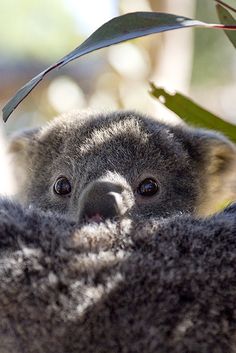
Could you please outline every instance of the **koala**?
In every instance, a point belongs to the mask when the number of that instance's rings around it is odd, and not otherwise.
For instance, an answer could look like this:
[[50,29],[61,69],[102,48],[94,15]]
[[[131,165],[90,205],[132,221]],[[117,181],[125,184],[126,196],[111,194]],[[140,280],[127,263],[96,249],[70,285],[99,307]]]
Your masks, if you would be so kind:
[[33,206],[24,208],[18,204],[5,200],[0,200],[0,316],[0,353],[143,353],[197,353],[201,352],[234,353],[236,349],[236,283],[235,279],[236,267],[236,206],[234,205],[224,211],[209,218],[200,219],[189,215],[178,215],[162,218],[154,217],[144,220],[134,220],[128,216],[115,221],[108,219],[102,223],[91,222],[83,224],[74,221],[56,212],[37,209]]
[[191,128],[185,125],[172,126],[133,111],[120,111],[108,113],[84,113],[74,112],[55,119],[45,127],[26,131],[12,138],[9,149],[13,157],[19,188],[16,199],[26,206],[31,204],[44,210],[56,211],[74,220],[99,222],[108,219],[114,219],[129,215],[133,217],[148,219],[153,216],[166,217],[176,213],[188,213],[196,215],[205,215],[213,213],[223,202],[235,199],[236,181],[235,167],[236,155],[235,146],[225,137],[220,134],[205,130]]
[[0,315],[0,353],[142,353],[161,353],[236,352],[236,312],[235,308],[236,294],[235,274],[236,268],[236,205],[211,217],[198,218],[214,211],[216,205],[227,199],[232,199],[235,191],[235,146],[220,134],[184,126],[171,126],[135,112],[120,111],[115,113],[87,114],[74,113],[55,119],[45,127],[24,132],[13,138],[10,144],[10,151],[15,162],[19,188],[16,198],[23,204],[0,199]]

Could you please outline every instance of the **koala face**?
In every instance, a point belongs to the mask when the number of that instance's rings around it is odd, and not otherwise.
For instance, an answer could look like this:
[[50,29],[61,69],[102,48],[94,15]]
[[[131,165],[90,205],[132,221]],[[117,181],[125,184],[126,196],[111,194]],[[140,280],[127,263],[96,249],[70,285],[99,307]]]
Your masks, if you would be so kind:
[[22,133],[11,140],[10,151],[13,155],[19,187],[18,200],[25,204],[33,204],[43,209],[51,209],[67,215],[76,220],[89,220],[96,221],[123,215],[127,213],[143,217],[158,216],[162,217],[178,212],[186,212],[202,214],[213,209],[216,201],[220,202],[233,191],[235,156],[235,148],[227,139],[214,133],[182,126],[169,126],[134,112],[121,111],[113,113],[90,115],[75,113],[57,118],[44,128]]

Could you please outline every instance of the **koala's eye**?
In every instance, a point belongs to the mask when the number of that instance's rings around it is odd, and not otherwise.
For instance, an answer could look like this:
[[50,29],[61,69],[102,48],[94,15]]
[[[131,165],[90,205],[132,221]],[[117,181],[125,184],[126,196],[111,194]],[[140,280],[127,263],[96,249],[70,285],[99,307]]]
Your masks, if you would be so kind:
[[68,179],[67,178],[62,176],[63,177],[59,177],[56,181],[53,188],[54,192],[59,195],[67,195],[71,193],[71,185]]
[[159,188],[157,183],[154,179],[148,178],[146,178],[140,183],[137,189],[138,194],[139,194],[142,196],[147,196],[147,197],[155,195],[158,192]]

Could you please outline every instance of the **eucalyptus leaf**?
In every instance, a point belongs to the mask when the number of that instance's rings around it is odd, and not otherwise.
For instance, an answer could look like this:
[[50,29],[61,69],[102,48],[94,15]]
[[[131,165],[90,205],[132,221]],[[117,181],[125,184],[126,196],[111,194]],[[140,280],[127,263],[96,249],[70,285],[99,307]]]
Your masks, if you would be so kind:
[[157,87],[151,82],[151,92],[150,92],[153,97],[157,98],[159,102],[176,114],[182,119],[186,122],[198,127],[210,129],[217,130],[229,137],[232,141],[236,142],[236,126],[224,120],[203,108],[185,96],[179,93],[172,94],[168,93],[164,88]]
[[[145,36],[153,33],[157,33],[177,29],[192,27],[219,28],[226,28],[222,25],[209,24],[184,17],[166,13],[150,12],[133,12],[114,18],[101,26],[87,39],[83,43],[57,62],[40,73],[22,87],[8,103],[3,107],[3,120],[6,122],[8,118],[18,105],[47,74],[54,69],[61,67],[69,62],[89,53],[102,48],[125,41],[135,38]],[[236,26],[227,26],[232,29],[236,29]]]
[[[219,4],[216,4],[216,8],[220,22],[225,24],[228,25],[236,25],[236,20],[230,13],[226,8]],[[225,31],[225,33],[235,48],[236,48],[236,32],[234,31]]]

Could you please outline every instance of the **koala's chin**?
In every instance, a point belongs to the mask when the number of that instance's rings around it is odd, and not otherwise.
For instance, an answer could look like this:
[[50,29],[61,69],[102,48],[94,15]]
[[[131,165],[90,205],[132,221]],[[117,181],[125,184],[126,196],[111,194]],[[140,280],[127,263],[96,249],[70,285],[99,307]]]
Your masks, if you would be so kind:
[[128,215],[144,218],[157,217],[165,217],[178,213],[187,213],[197,215],[206,215],[215,211],[226,201],[235,199],[236,187],[236,150],[234,145],[223,135],[210,131],[191,128],[185,125],[174,126],[162,123],[157,120],[132,111],[118,111],[109,113],[90,114],[75,112],[55,119],[43,128],[25,131],[13,137],[10,143],[9,150],[13,158],[18,187],[16,198],[24,205],[32,204],[42,209],[49,209],[69,216],[79,222],[102,222],[107,219],[118,219]]

